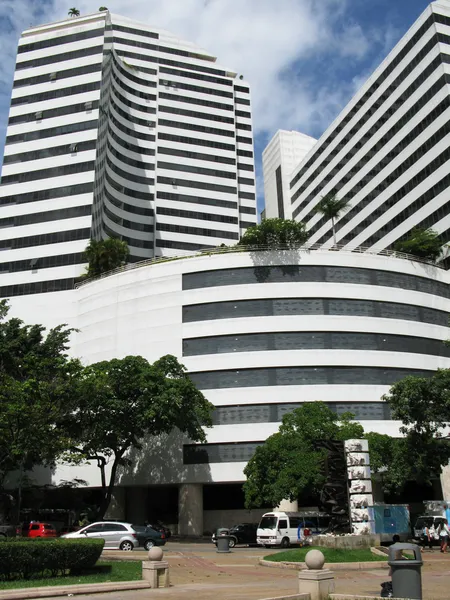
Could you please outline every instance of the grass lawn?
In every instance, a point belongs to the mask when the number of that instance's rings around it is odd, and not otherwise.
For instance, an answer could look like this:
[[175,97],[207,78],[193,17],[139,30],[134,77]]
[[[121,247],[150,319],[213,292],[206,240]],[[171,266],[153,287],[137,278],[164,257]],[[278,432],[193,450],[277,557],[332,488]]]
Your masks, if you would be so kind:
[[126,561],[100,561],[92,568],[79,575],[69,575],[62,577],[53,577],[34,579],[6,581],[0,581],[0,590],[5,590],[9,589],[48,586],[69,585],[110,582],[138,580],[142,579],[142,561]]
[[[325,556],[325,562],[330,563],[355,562],[380,561],[386,561],[388,556],[384,557],[373,554],[369,549],[360,549],[348,550],[317,547]],[[287,550],[267,556],[263,559],[270,561],[281,562],[285,561],[292,562],[303,562],[308,551],[314,548],[310,547]]]

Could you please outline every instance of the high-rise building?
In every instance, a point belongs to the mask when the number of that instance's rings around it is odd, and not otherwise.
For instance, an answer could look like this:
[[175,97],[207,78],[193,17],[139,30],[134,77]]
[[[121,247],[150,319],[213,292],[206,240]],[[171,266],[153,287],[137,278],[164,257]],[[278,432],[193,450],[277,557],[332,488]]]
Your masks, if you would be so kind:
[[256,206],[253,147],[249,85],[234,72],[217,64],[213,55],[169,33],[105,12],[101,12],[25,30],[19,42],[0,190],[0,247],[2,251],[0,297],[70,289],[84,269],[83,252],[90,238],[120,237],[129,244],[131,262],[235,243],[246,228],[256,223]]
[[263,170],[264,182],[265,218],[292,218],[292,211],[290,193],[290,184],[292,172],[314,146],[317,140],[300,132],[292,131],[278,130],[263,151]]
[[314,149],[297,167],[290,182],[293,217],[305,222],[311,233],[310,242],[326,245],[333,244],[331,223],[313,210],[322,195],[332,191],[351,200],[351,208],[337,220],[337,243],[349,248],[364,246],[375,250],[390,249],[396,241],[405,238],[415,227],[432,228],[441,234],[443,244],[450,241],[450,86],[450,1],[439,0],[428,7],[321,137]]

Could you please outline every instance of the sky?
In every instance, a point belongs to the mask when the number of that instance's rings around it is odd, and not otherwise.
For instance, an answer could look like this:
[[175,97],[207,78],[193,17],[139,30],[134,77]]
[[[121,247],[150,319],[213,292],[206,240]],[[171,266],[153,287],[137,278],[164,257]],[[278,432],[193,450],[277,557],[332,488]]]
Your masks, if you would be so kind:
[[168,30],[204,48],[218,57],[218,63],[242,74],[251,85],[258,199],[258,212],[264,207],[261,153],[277,129],[298,130],[318,139],[365,81],[426,7],[428,0],[68,0],[0,0],[0,148],[0,163],[2,157],[13,77],[17,44],[21,31],[29,27],[65,18],[70,7],[77,7],[83,15],[97,11],[100,5],[105,5],[112,12]]

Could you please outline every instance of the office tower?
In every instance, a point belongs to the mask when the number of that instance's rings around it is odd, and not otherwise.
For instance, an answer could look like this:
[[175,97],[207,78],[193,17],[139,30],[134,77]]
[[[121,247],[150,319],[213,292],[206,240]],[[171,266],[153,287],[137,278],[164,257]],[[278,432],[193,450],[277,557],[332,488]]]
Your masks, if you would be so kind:
[[25,30],[19,42],[0,191],[0,245],[2,252],[0,297],[70,289],[84,269],[83,251],[91,238],[119,237],[129,243],[130,261],[141,261],[155,256],[176,255],[237,242],[244,229],[256,223],[256,206],[252,131],[249,85],[234,72],[217,64],[213,55],[169,33],[105,12],[101,12]]
[[317,140],[300,132],[292,131],[278,130],[263,151],[263,170],[264,182],[265,218],[292,218],[292,212],[290,194],[290,184],[292,172],[314,146]]
[[326,245],[333,244],[331,223],[313,210],[322,195],[332,191],[351,200],[351,208],[337,221],[337,243],[347,248],[362,246],[375,250],[390,249],[397,240],[405,239],[415,227],[432,228],[441,234],[443,244],[450,240],[450,149],[450,1],[439,0],[428,7],[322,136],[312,152],[296,169],[291,182],[291,199],[294,218],[305,222],[311,233],[310,242]]

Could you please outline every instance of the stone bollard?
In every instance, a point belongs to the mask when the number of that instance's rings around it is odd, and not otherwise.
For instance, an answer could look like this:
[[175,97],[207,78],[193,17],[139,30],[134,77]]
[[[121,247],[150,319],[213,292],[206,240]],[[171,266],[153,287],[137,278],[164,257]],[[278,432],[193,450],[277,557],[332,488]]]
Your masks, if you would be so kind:
[[149,583],[150,588],[162,588],[169,587],[169,565],[167,561],[163,561],[163,552],[161,548],[157,547],[152,547],[148,553],[148,560],[142,562],[142,578]]
[[325,562],[325,558],[322,552],[314,549],[309,551],[305,557],[305,561],[307,569],[300,571],[298,575],[299,585],[299,593],[309,593],[311,600],[327,600],[330,594],[334,592],[335,588],[334,583],[334,575],[332,571],[322,568]]

